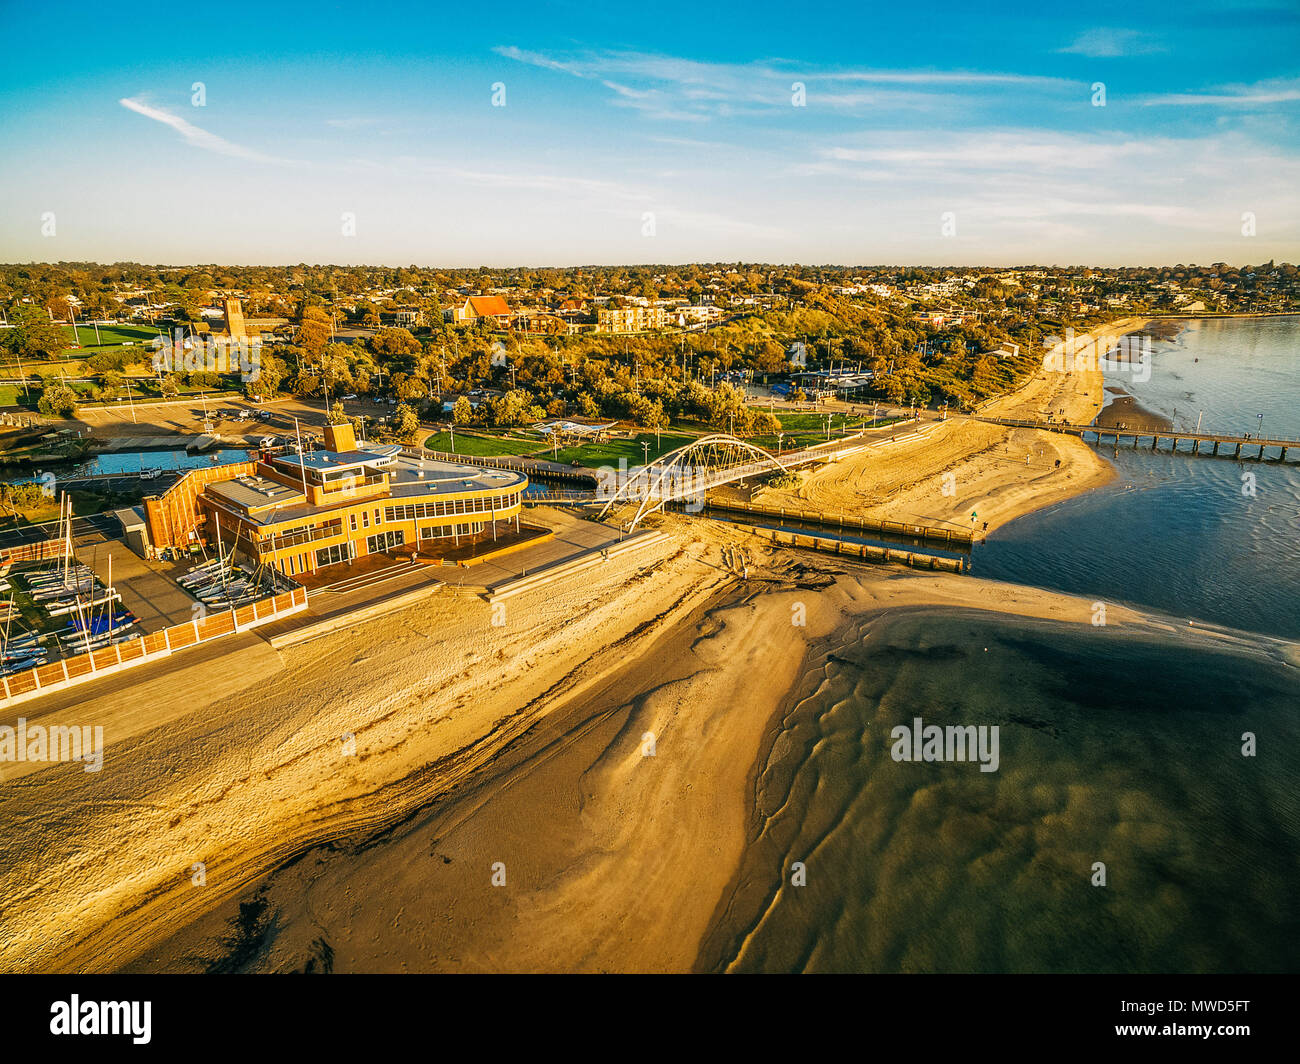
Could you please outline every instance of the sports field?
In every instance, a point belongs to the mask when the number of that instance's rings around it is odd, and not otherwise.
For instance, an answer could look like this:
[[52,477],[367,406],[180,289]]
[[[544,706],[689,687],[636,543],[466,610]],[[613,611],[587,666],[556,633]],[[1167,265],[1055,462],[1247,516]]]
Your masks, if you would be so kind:
[[451,434],[445,431],[430,435],[424,442],[424,446],[429,449],[475,457],[495,457],[505,455],[528,454],[539,449],[544,443],[539,439],[530,440],[511,437],[480,436],[460,431],[456,431],[453,448]]

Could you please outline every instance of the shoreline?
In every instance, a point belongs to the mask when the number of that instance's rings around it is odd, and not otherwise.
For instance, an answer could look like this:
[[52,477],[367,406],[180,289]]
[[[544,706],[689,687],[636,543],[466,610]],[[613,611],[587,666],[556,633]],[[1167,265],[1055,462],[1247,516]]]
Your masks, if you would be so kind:
[[[1082,440],[1060,434],[990,424],[957,414],[945,420],[930,422],[893,442],[884,441],[811,472],[795,489],[767,489],[754,496],[765,504],[972,531],[980,538],[1025,515],[1107,485],[1119,475],[1115,467]],[[1095,361],[1076,368],[1066,355],[1063,369],[1047,369],[1051,352],[1044,354],[1044,366],[1017,390],[987,402],[979,413],[1004,417],[1039,419],[1049,416],[1090,424],[1106,406],[1103,376]],[[1122,336],[1147,328],[1149,318],[1124,318],[1072,339],[1072,351],[1092,345],[1103,350]],[[1063,339],[1052,352],[1065,352],[1067,344]]]
[[[416,925],[425,949],[453,940],[447,922],[464,919],[466,955],[401,957],[410,970],[466,970],[468,964],[572,965],[575,970],[685,970],[695,964],[681,944],[694,933],[707,934],[749,829],[733,802],[752,794],[758,765],[814,644],[853,611],[979,609],[1016,617],[1089,623],[1091,603],[1073,596],[968,576],[916,573],[770,548],[738,528],[667,515],[658,519],[675,540],[669,557],[603,567],[583,583],[511,602],[508,630],[490,628],[484,603],[454,597],[283,651],[265,650],[243,688],[225,665],[185,667],[130,708],[93,698],[78,708],[78,723],[112,723],[103,789],[67,764],[35,772],[4,798],[16,830],[0,841],[0,888],[14,903],[0,918],[0,969],[10,971],[174,970],[199,960],[235,963],[250,932],[237,926],[241,903],[263,906],[276,926],[272,941],[243,959],[273,971],[325,964],[312,936],[329,897],[331,918],[380,942],[392,927]],[[428,908],[427,880],[383,921],[356,906],[381,909],[411,884],[390,868],[376,881],[347,882],[342,866],[357,856],[387,853],[412,836],[420,840],[397,865],[424,870],[435,852],[474,876],[450,892],[436,926],[406,914]],[[497,831],[532,829],[549,852],[568,845],[580,889],[559,872],[545,878],[546,860],[519,837],[523,882],[514,857],[505,862],[527,899],[485,889],[492,855],[480,847],[483,809]],[[1084,477],[1007,484],[998,455],[982,454],[1004,522],[1090,489]],[[651,765],[671,767],[647,783],[638,744],[647,712],[690,740],[678,766],[662,744]],[[581,922],[597,897],[610,913],[630,896],[649,891],[641,916],[627,916],[612,946],[592,947],[605,929]],[[561,930],[524,958],[509,951],[520,918],[531,928],[556,919]],[[330,940],[330,964],[367,970],[389,958]],[[744,586],[718,560],[724,544],[756,554],[761,563]],[[680,809],[703,794],[709,809],[688,828],[657,810]],[[1117,605],[1109,623],[1147,624],[1154,615]],[[808,606],[807,626],[791,644],[790,605]],[[338,736],[356,734],[358,757],[340,760]],[[190,884],[194,860],[207,864],[207,890]],[[1261,641],[1226,633],[1212,638],[1249,650]],[[493,928],[497,938],[481,953],[474,936]],[[703,663],[686,677],[671,670],[696,657]],[[537,770],[527,768],[529,751],[543,738]],[[1300,667],[1300,650],[1287,643],[1287,661]],[[1114,467],[1072,439],[1100,464],[1113,479]],[[1169,633],[1186,631],[1167,617],[1158,620]],[[664,925],[674,930],[671,942],[653,938]],[[596,787],[585,799],[574,778]]]
[[[250,968],[257,971],[303,970],[317,941],[327,942],[334,967],[359,971],[697,971],[757,827],[754,799],[757,776],[822,654],[849,624],[866,628],[879,618],[914,612],[985,612],[1032,623],[1049,620],[1091,627],[1092,602],[1050,591],[944,574],[917,574],[826,562],[776,550],[763,552],[762,571],[746,584],[722,587],[629,661],[593,680],[583,695],[569,697],[533,732],[486,764],[483,777],[417,811],[399,828],[369,834],[349,846],[310,849],[124,966],[125,971],[190,970],[195,957],[218,961],[239,916],[238,902],[264,904],[276,930]],[[1112,605],[1107,623],[1140,638],[1165,638],[1178,631],[1170,619]],[[1273,658],[1295,645],[1197,628],[1191,638]],[[773,633],[789,632],[790,603],[815,597],[797,643],[771,644]],[[509,871],[505,890],[490,887],[489,868],[499,858]],[[649,729],[659,740],[652,759],[638,749]],[[758,690],[748,681],[759,665],[771,679]]]

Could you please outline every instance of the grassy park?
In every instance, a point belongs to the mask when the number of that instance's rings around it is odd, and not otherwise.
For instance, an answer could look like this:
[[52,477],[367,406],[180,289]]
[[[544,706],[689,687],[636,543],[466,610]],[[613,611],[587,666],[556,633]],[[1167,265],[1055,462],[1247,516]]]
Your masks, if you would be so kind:
[[[646,451],[642,444],[647,442],[649,458],[654,459],[691,441],[695,437],[661,432],[657,438],[654,432],[646,432],[629,439],[614,439],[575,446],[561,448],[556,459],[562,463],[594,467],[617,464],[620,459],[626,460],[629,466],[641,464],[645,461]],[[552,457],[552,453],[548,451],[545,457]]]
[[59,332],[67,339],[68,347],[65,354],[79,346],[84,357],[97,351],[121,346],[125,344],[137,344],[148,343],[159,335],[158,329],[150,326],[126,325],[99,325],[97,335],[96,326],[78,323],[75,328],[75,335],[73,326],[61,326]]
[[529,454],[540,449],[545,442],[538,438],[529,439],[512,436],[501,437],[480,435],[458,430],[454,435],[454,447],[451,433],[441,431],[428,436],[423,445],[429,449],[473,457],[493,457]]

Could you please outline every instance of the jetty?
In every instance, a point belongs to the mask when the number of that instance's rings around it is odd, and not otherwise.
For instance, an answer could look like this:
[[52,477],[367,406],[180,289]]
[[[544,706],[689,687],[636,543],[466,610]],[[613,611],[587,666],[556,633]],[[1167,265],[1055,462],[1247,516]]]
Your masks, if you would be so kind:
[[[1021,427],[1073,435],[1102,447],[1108,442],[1117,449],[1123,444],[1137,450],[1146,439],[1150,441],[1150,450],[1204,457],[1230,457],[1244,460],[1286,462],[1300,461],[1300,440],[1250,435],[1189,432],[1175,430],[1116,426],[1081,425],[1050,421],[986,417],[977,417],[979,421],[1013,427]],[[1168,441],[1168,447],[1161,448],[1160,441]]]

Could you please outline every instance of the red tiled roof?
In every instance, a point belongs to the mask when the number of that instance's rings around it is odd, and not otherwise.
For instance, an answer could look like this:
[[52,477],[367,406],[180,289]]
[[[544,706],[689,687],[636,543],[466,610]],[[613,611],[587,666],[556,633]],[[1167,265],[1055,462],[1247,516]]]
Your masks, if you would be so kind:
[[509,307],[504,298],[500,296],[470,296],[467,301],[475,313],[480,316],[510,315]]

